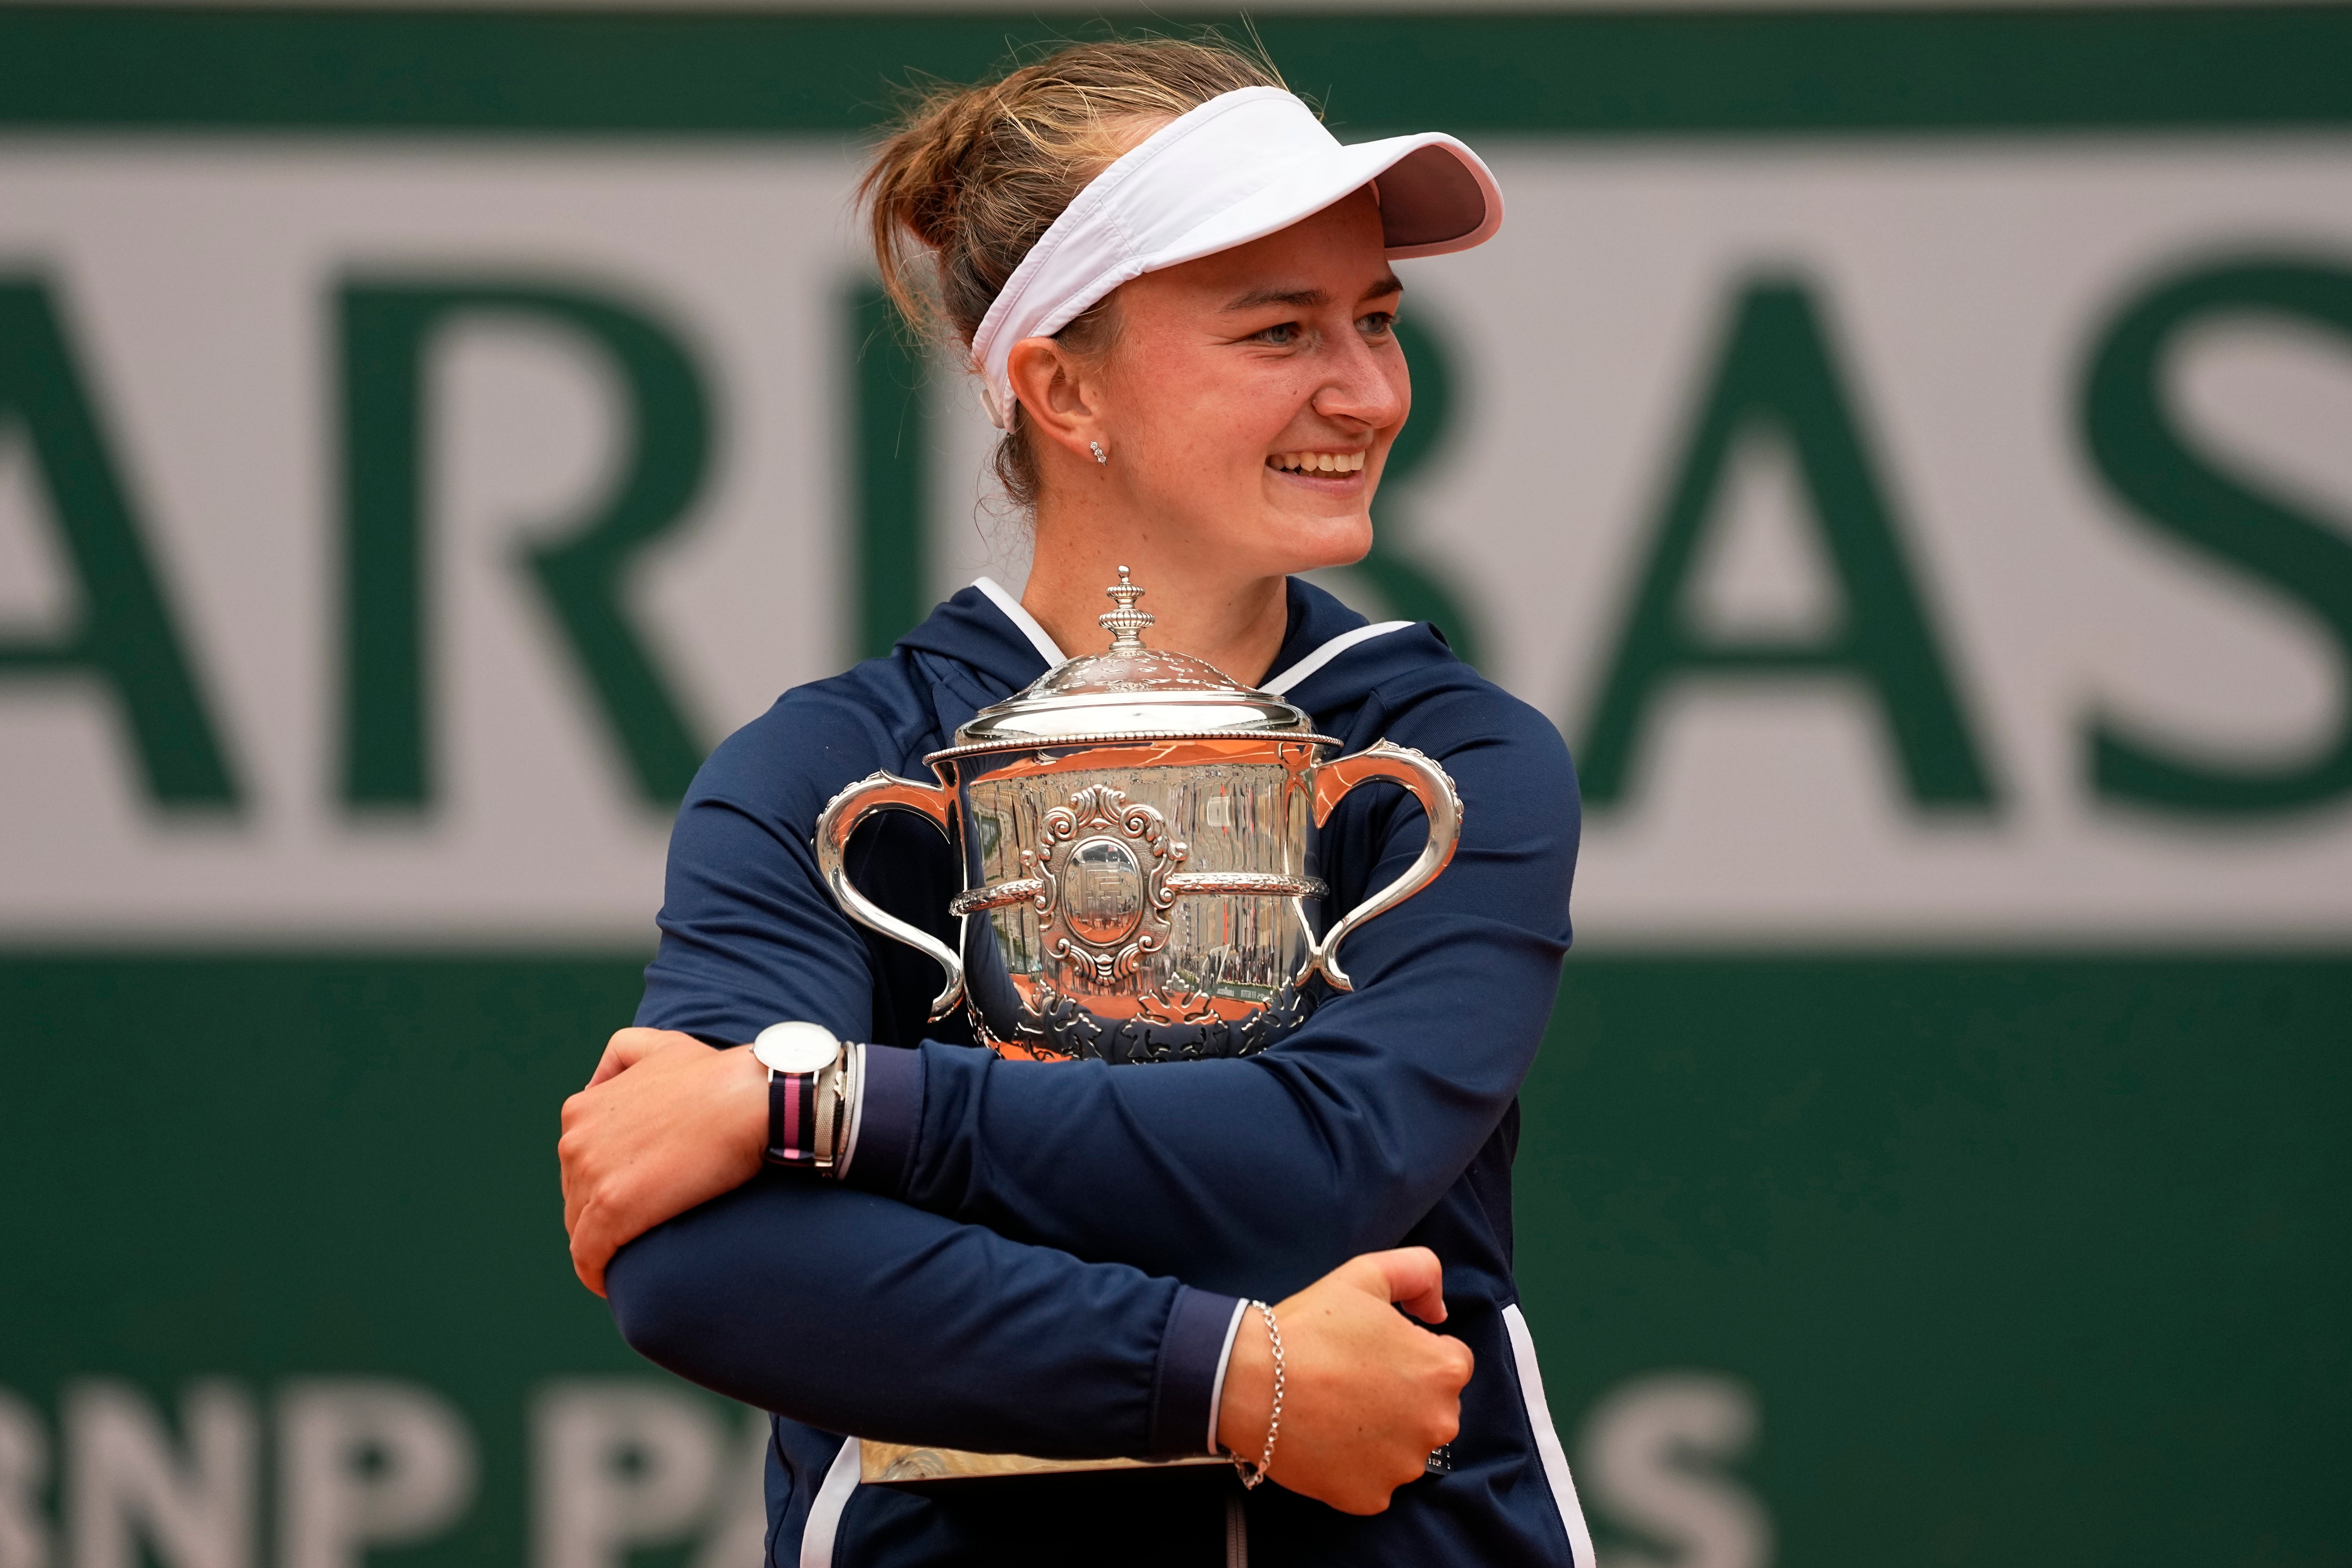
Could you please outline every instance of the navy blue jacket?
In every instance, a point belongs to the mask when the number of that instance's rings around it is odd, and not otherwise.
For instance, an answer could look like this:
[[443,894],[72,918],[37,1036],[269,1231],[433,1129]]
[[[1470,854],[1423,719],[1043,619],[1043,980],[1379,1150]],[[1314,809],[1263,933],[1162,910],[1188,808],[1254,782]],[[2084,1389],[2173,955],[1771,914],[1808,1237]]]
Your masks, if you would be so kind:
[[[1360,1252],[1418,1243],[1443,1259],[1450,1332],[1475,1352],[1451,1471],[1405,1486],[1384,1515],[1357,1520],[1272,1486],[1246,1495],[1248,1543],[1260,1563],[1594,1563],[1514,1297],[1510,1196],[1519,1088],[1542,1037],[1566,950],[1580,814],[1570,757],[1551,723],[1458,660],[1428,626],[1402,626],[1328,648],[1367,623],[1320,590],[1294,582],[1276,676],[1328,656],[1285,693],[1351,752],[1383,736],[1440,760],[1465,803],[1459,852],[1428,890],[1351,935],[1344,958],[1358,989],[1322,994],[1309,1021],[1261,1056],[1156,1067],[1006,1062],[974,1046],[961,1017],[927,1025],[937,965],[847,921],[821,884],[810,844],[817,814],[840,787],[879,768],[912,777],[977,710],[1027,685],[1048,666],[1035,640],[978,586],[958,593],[885,658],[789,693],[719,748],[698,776],[675,828],[657,952],[637,1022],[734,1044],[786,1017],[905,1050],[871,1050],[865,1123],[847,1184],[774,1172],[647,1235],[614,1258],[607,1286],[621,1331],[644,1354],[699,1384],[777,1414],[770,1470],[771,1562],[908,1565],[994,1560],[1208,1563],[1222,1546],[1233,1479],[1213,1470],[972,1484],[956,1494],[859,1487],[841,1434],[959,1448],[1077,1458],[1200,1453],[1213,1441],[1213,1379],[1236,1298],[1282,1299]],[[849,869],[877,903],[951,942],[957,859],[928,823],[890,812],[870,819],[849,847]],[[1346,797],[1321,835],[1329,919],[1403,872],[1426,837],[1422,810],[1402,790],[1373,787]]]

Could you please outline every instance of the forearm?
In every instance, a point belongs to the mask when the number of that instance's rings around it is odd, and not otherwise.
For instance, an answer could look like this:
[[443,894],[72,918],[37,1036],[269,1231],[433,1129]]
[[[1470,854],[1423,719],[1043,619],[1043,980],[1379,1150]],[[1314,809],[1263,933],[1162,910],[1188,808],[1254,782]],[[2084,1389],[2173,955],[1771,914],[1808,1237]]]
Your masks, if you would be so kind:
[[1379,997],[1345,998],[1293,1038],[1259,1058],[1147,1068],[1010,1062],[946,1046],[923,1048],[919,1126],[898,1191],[909,1203],[1013,1237],[1239,1292],[1293,1289],[1355,1254],[1395,1246],[1437,1201],[1502,1120],[1533,1057],[1557,984],[1559,950],[1496,931]]
[[[1355,1253],[1396,1245],[1457,1177],[1506,1115],[1544,1035],[1565,953],[1579,820],[1564,753],[1550,735],[1440,749],[1466,801],[1462,845],[1451,868],[1423,893],[1350,935],[1345,955],[1357,989],[1327,1001],[1305,1025],[1260,1057],[1143,1068],[1008,1062],[931,1045],[922,1049],[922,1112],[900,1193],[911,1203],[1014,1237],[1237,1291],[1298,1283]],[[1426,829],[1419,809],[1400,797],[1342,806],[1323,835],[1337,909],[1348,908],[1404,871],[1420,851]]]
[[1204,1450],[1213,1426],[1211,1396],[1234,1301],[1117,1264],[1096,1264],[803,1176],[770,1174],[656,1229],[618,1253],[607,1277],[610,1303],[625,1338],[649,1359],[709,1389],[822,1428],[886,1440],[1056,1458],[1165,1457]]

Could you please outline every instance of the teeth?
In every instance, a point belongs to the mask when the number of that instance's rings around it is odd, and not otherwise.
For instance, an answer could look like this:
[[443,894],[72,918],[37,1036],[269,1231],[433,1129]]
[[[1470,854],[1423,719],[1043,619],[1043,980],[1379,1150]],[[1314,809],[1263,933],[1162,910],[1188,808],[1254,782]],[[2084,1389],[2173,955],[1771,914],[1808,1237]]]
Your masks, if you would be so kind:
[[1276,468],[1287,471],[1345,473],[1359,471],[1364,467],[1365,454],[1361,452],[1296,452],[1277,455],[1269,459]]

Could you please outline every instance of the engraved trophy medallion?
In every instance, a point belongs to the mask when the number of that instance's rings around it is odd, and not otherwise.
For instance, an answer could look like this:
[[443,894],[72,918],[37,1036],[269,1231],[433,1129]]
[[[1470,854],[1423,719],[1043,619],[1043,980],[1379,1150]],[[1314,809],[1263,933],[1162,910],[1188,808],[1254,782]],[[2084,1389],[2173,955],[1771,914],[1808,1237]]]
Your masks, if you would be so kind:
[[[1308,1016],[1316,974],[1339,992],[1353,989],[1339,953],[1348,934],[1425,888],[1453,858],[1463,809],[1450,777],[1433,760],[1382,740],[1349,757],[1281,697],[1234,682],[1202,660],[1144,645],[1139,634],[1153,623],[1124,566],[1101,624],[1113,635],[1108,649],[1070,659],[961,727],[951,746],[926,757],[937,784],[877,773],[842,790],[819,816],[814,847],[824,882],[850,918],[937,959],[946,975],[931,1016],[964,1005],[979,1040],[1011,1059],[1154,1063],[1247,1056],[1269,1047]],[[848,879],[843,858],[852,833],[871,812],[909,810],[929,819],[960,852],[965,888],[949,906],[962,926],[958,949],[873,905]],[[1316,875],[1314,834],[1349,790],[1379,779],[1402,785],[1427,814],[1428,840],[1407,871],[1325,929],[1326,884]],[[867,1444],[866,1479],[904,1481],[1132,1465],[1133,1460],[1069,1464]]]

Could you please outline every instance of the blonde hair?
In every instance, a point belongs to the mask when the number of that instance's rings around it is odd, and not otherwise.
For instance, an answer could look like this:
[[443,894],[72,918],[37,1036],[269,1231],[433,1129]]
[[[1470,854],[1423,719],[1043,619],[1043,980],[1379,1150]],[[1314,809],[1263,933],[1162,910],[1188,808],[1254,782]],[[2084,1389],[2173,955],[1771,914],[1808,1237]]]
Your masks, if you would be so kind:
[[[1245,54],[1213,33],[1193,38],[1134,37],[1070,45],[987,84],[937,87],[919,97],[876,154],[857,190],[869,213],[871,238],[883,286],[909,323],[967,353],[978,325],[1024,257],[1089,181],[1160,125],[1231,90],[1285,83],[1262,51]],[[1034,506],[1039,474],[1018,414],[996,453],[997,476],[1016,505]],[[1110,300],[1107,300],[1057,333],[1083,353],[1107,347]]]

